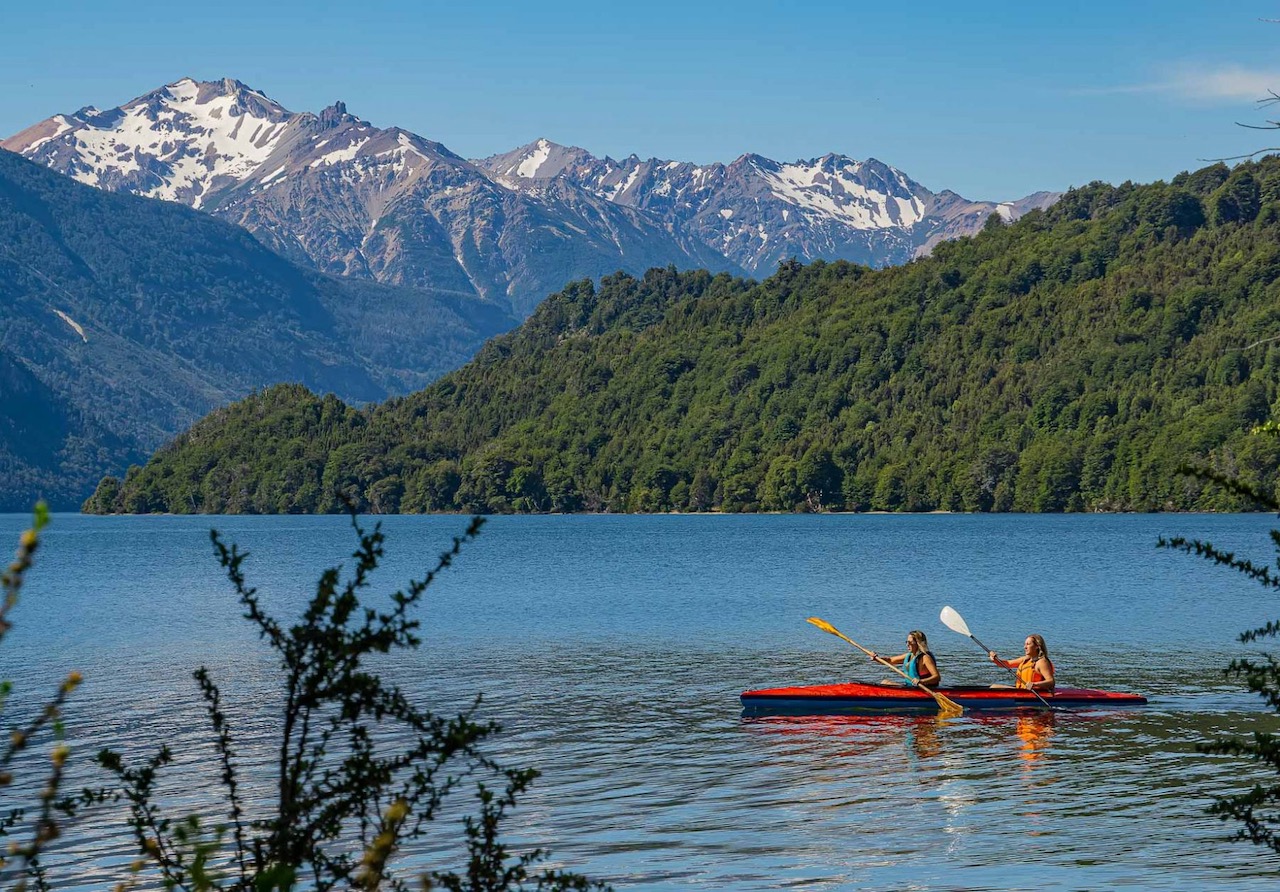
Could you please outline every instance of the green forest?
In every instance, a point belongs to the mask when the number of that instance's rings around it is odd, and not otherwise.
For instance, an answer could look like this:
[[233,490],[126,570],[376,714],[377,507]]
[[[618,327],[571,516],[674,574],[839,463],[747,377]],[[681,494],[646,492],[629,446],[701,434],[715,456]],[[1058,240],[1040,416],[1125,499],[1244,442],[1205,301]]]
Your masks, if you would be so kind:
[[0,391],[6,398],[0,406],[0,511],[25,511],[41,497],[56,510],[75,510],[105,473],[139,461],[210,411],[267,384],[291,379],[359,401],[382,399],[422,387],[469,358],[486,337],[516,324],[505,312],[467,297],[330,276],[298,267],[268,250],[245,230],[175,203],[104,192],[0,149]]
[[213,413],[119,480],[105,477],[84,510],[94,512],[335,512],[348,503],[365,512],[1123,511],[1240,509],[1235,497],[1178,471],[1199,462],[1274,492],[1280,445],[1250,432],[1272,413],[1280,367],[1280,160],[1270,158],[1230,168],[1221,163],[1156,184],[1088,185],[1008,226],[994,216],[976,237],[940,244],[928,258],[878,272],[844,262],[785,263],[765,282],[669,269],[576,282],[548,298],[520,329],[489,341],[471,363],[412,395],[359,410],[296,385],[276,386]]

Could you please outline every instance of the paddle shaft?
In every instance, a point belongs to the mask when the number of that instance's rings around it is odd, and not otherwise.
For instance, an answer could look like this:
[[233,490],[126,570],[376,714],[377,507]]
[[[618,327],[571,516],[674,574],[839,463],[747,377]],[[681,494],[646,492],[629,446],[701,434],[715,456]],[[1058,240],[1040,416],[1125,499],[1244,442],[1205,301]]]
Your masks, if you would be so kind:
[[860,650],[877,662],[892,669],[914,686],[930,694],[945,712],[957,712],[964,708],[942,695],[938,692],[919,684],[896,665],[881,657],[849,638],[829,624],[824,622],[820,627],[833,634]]
[[[1045,706],[1052,710],[1054,707],[1042,696],[1034,688],[1028,687],[1027,689]],[[973,635],[969,633],[968,637],[976,643],[985,652],[989,654],[994,652]],[[1016,682],[1017,674],[1016,670],[1011,667],[1005,666],[1013,675]]]
[[908,681],[914,683],[913,679],[895,664],[884,658],[880,657],[870,650],[864,647],[836,630],[836,635],[865,653],[875,661],[891,669]]

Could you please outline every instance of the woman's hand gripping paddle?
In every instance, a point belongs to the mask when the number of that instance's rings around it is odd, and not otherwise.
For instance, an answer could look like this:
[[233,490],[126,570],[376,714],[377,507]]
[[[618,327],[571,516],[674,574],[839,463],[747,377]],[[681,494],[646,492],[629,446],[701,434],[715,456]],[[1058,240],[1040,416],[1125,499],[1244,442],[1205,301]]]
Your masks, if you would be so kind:
[[[967,624],[961,615],[948,605],[941,608],[940,621],[950,629],[973,640],[985,653],[990,654],[992,651],[971,633]],[[1026,688],[1046,707],[1050,709],[1055,708],[1033,688]],[[1011,667],[1006,667],[1014,676],[1016,681],[1017,672]]]
[[807,621],[822,630],[842,639],[882,664],[892,669],[913,685],[930,694],[938,704],[942,716],[947,717],[962,715],[963,709],[961,705],[932,689],[916,684],[909,676],[895,665],[881,658],[875,657],[871,651],[844,635],[833,626],[820,618],[810,617]]

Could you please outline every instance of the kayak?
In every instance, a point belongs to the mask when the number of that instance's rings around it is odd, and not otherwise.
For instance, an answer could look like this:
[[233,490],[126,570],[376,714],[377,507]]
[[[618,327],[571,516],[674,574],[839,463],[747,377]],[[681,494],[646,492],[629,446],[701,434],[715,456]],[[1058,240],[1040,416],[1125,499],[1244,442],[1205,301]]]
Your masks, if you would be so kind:
[[[937,700],[919,688],[879,684],[845,683],[837,684],[762,689],[743,692],[740,697],[745,712],[752,715],[771,714],[814,715],[852,713],[901,713],[938,712]],[[939,692],[967,709],[978,710],[1006,710],[1026,708],[1046,708],[1040,699],[1027,690],[973,686],[939,688]],[[1081,688],[1059,688],[1053,693],[1039,692],[1053,708],[1129,707],[1146,704],[1146,698],[1139,695]]]

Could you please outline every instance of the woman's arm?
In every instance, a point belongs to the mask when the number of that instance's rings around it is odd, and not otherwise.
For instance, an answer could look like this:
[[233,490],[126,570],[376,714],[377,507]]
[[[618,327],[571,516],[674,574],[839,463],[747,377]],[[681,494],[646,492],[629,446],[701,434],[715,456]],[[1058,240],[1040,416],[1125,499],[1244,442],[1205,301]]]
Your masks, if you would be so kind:
[[873,652],[870,658],[872,661],[886,663],[892,665],[901,665],[906,659],[908,654],[903,654],[895,656],[886,656]]
[[941,676],[935,660],[926,653],[921,661],[921,676],[918,683],[923,686],[935,687],[940,684]]
[[1035,669],[1042,676],[1041,680],[1033,682],[1029,687],[1034,690],[1049,690],[1055,687],[1054,670],[1052,664],[1047,658],[1041,657],[1036,663]]
[[1018,657],[1011,660],[1006,660],[1000,659],[995,651],[990,651],[988,655],[991,661],[995,664],[1002,667],[1010,669],[1017,669],[1027,658],[1024,656]]

